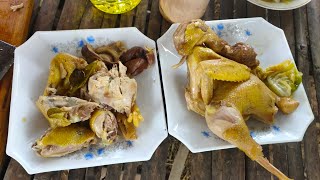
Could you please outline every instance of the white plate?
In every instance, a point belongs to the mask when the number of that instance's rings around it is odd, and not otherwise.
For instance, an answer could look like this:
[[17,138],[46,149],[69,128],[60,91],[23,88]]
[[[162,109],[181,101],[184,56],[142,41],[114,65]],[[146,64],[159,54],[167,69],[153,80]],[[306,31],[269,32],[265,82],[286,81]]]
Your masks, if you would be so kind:
[[15,53],[13,82],[9,129],[8,139],[6,152],[10,156],[18,161],[26,170],[30,174],[67,169],[71,169],[137,161],[142,161],[149,160],[156,149],[159,145],[167,136],[165,117],[159,72],[157,61],[153,66],[136,77],[138,84],[138,93],[137,102],[140,107],[141,112],[145,119],[138,129],[138,139],[133,141],[120,141],[106,148],[87,148],[81,151],[65,157],[57,158],[39,158],[31,148],[31,146],[45,131],[49,126],[47,121],[36,107],[35,102],[42,93],[45,87],[48,76],[50,62],[57,52],[66,52],[80,56],[80,50],[84,43],[89,43],[94,46],[101,45],[120,40],[125,42],[128,48],[135,46],[145,46],[156,49],[155,42],[142,34],[135,28],[120,28],[118,29],[78,30],[46,32],[37,32],[25,43],[16,49]]
[[[169,134],[177,138],[189,148],[193,152],[199,152],[229,148],[233,146],[214,135],[208,128],[203,117],[200,116],[193,112],[187,110],[184,94],[184,89],[187,82],[187,71],[186,64],[176,70],[171,67],[178,63],[181,57],[178,54],[174,47],[172,37],[178,25],[174,24],[170,28],[157,42],[160,59],[161,69],[165,96]],[[217,34],[231,44],[238,42],[244,42],[254,47],[263,68],[279,63],[287,59],[293,59],[284,32],[280,29],[270,24],[262,18],[249,18],[247,19],[241,19],[214,21],[208,21],[207,24],[218,33]],[[248,125],[251,131],[251,134],[258,143],[263,144],[268,144],[301,141],[306,130],[309,124],[313,121],[314,117],[303,86],[302,83],[295,93],[293,97],[301,103],[296,111],[288,116],[281,113],[276,114],[276,123],[272,126],[265,125],[256,121],[249,121]]]
[[261,0],[247,0],[250,2],[258,6],[263,7],[267,9],[278,10],[289,10],[296,9],[305,5],[311,1],[312,0],[293,0],[289,2],[284,2],[278,3],[268,2]]

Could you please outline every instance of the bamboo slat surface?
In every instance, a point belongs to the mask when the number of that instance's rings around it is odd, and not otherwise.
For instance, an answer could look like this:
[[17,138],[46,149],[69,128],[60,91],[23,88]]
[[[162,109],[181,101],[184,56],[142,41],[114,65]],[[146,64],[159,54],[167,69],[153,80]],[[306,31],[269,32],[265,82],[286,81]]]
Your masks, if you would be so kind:
[[[309,127],[302,142],[271,145],[263,145],[264,153],[273,164],[290,177],[299,180],[305,179],[320,180],[320,122],[319,118],[320,86],[320,0],[314,0],[306,6],[292,11],[277,11],[267,10],[256,6],[244,0],[211,0],[203,19],[208,20],[253,17],[262,17],[274,25],[284,30],[291,50],[300,71],[304,74],[303,81],[315,118],[314,122]],[[1,157],[7,160],[1,168],[1,174],[0,179],[13,180],[25,180],[35,179],[40,180],[55,179],[70,180],[77,179],[104,179],[108,180],[119,179],[127,180],[150,179],[154,180],[171,179],[202,179],[206,180],[217,179],[246,179],[250,180],[263,179],[276,179],[258,164],[252,161],[237,149],[232,149],[192,154],[181,143],[170,135],[158,148],[150,160],[145,162],[130,163],[63,171],[43,173],[29,176],[25,171],[15,160],[11,159],[4,154],[0,154]],[[154,40],[158,39],[172,25],[161,17],[158,6],[159,0],[142,0],[138,7],[122,15],[114,15],[106,14],[96,9],[89,0],[35,0],[30,29],[30,36],[37,31],[100,28],[127,27],[134,26],[147,36]],[[10,103],[9,91],[11,86],[11,78],[5,77],[0,83],[0,94],[6,93],[9,99],[5,103]],[[0,121],[8,121],[8,117],[4,115]]]

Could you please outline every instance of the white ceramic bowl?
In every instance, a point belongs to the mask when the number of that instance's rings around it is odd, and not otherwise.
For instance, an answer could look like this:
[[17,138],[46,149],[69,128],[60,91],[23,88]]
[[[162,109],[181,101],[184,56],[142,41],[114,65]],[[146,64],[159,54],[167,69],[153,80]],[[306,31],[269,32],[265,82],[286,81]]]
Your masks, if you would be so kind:
[[269,2],[261,0],[247,0],[250,2],[256,5],[267,9],[278,10],[289,10],[296,9],[305,5],[311,1],[312,0],[293,0],[289,2],[283,2],[279,3]]
[[[160,58],[162,76],[166,105],[168,128],[169,134],[177,138],[189,148],[193,152],[199,152],[229,148],[233,146],[217,137],[208,129],[204,118],[191,111],[188,111],[184,96],[184,91],[187,81],[187,71],[186,64],[176,70],[171,67],[178,63],[181,57],[175,49],[173,42],[172,37],[178,25],[174,24],[170,28],[157,42]],[[261,67],[265,68],[271,65],[277,64],[287,59],[293,59],[284,32],[266,21],[262,18],[250,18],[246,19],[239,19],[215,21],[208,21],[207,24],[221,37],[231,44],[238,42],[244,42],[252,46],[257,52]],[[293,96],[300,104],[297,110],[289,115],[285,115],[279,112],[276,116],[276,124],[269,126],[252,120],[247,123],[251,132],[251,136],[260,144],[268,144],[301,141],[307,128],[314,118],[313,114],[302,83]]]
[[81,48],[85,43],[89,43],[94,46],[101,45],[120,40],[125,42],[128,47],[138,46],[154,48],[154,53],[156,53],[154,41],[146,37],[135,28],[119,28],[117,29],[79,30],[44,32],[37,32],[25,43],[16,49],[14,63],[14,71],[11,106],[8,138],[6,151],[8,155],[17,160],[25,169],[30,174],[67,169],[71,169],[137,161],[142,161],[149,160],[156,149],[159,145],[167,136],[167,132],[158,64],[156,60],[154,65],[136,77],[138,84],[138,91],[137,102],[145,119],[138,129],[138,139],[134,141],[128,141],[120,140],[114,144],[106,148],[95,147],[83,149],[83,150],[61,158],[39,158],[31,148],[32,144],[43,134],[49,126],[47,121],[36,107],[35,102],[42,93],[45,87],[49,71],[49,64],[51,60],[57,52],[66,52],[80,56],[80,52]]

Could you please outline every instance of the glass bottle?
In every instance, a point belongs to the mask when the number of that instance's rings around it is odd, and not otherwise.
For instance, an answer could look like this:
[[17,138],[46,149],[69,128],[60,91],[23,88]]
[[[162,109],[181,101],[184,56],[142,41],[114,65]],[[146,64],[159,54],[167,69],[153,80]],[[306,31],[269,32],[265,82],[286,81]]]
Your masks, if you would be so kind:
[[141,1],[142,0],[91,0],[91,1],[95,7],[99,8],[98,9],[107,13],[114,14],[119,14],[127,12],[131,10],[137,6]]

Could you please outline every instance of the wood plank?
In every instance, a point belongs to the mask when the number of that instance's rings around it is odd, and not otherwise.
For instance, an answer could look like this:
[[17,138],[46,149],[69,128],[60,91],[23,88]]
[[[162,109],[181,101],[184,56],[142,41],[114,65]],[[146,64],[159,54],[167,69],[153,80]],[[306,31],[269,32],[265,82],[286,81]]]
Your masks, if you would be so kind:
[[277,168],[283,173],[288,176],[288,163],[287,148],[287,144],[273,144],[275,145],[271,145],[273,160],[273,165]]
[[245,154],[240,151],[239,149],[235,148],[226,150],[218,151],[213,151],[212,154],[212,179],[219,179],[224,180],[222,179],[235,180],[244,180],[245,178]]
[[157,149],[150,160],[142,163],[141,178],[141,180],[149,180],[151,176],[153,180],[162,180],[166,178],[166,163],[168,151],[168,139],[165,139]]
[[49,172],[41,173],[34,175],[34,176],[33,180],[60,180],[67,179],[68,173],[68,171],[56,171],[52,172]]
[[[311,53],[313,65],[314,76],[317,94],[317,99],[319,105],[320,103],[320,95],[319,97],[320,91],[320,42],[320,36],[319,32],[320,28],[320,1],[311,1],[307,6],[308,21],[309,29],[310,41]],[[320,112],[320,108],[318,111]]]
[[258,6],[255,5],[249,2],[247,2],[247,17],[261,17],[266,18],[266,12],[267,10]]
[[[310,125],[304,137],[304,156],[305,154],[304,162],[306,171],[306,175],[308,180],[319,180],[320,178],[320,166],[319,162],[320,162],[318,142],[319,130],[316,125],[316,122],[320,120],[318,115],[316,118],[315,116],[315,121]],[[315,104],[316,99],[315,86],[315,79],[312,79],[314,78],[310,76],[307,89],[308,87],[307,91],[309,95],[309,101],[312,102],[311,105]]]
[[10,104],[11,90],[12,80],[13,68],[10,68],[3,78],[0,82],[0,117],[1,121],[0,126],[0,141],[2,142],[0,148],[0,171],[5,171],[5,168],[8,164],[8,158],[6,158],[5,148],[6,148],[8,130],[9,114],[10,108]]
[[172,24],[172,23],[169,22],[163,18],[162,17],[161,30],[161,35],[162,35],[169,29]]
[[99,10],[90,2],[88,2],[86,8],[86,9],[81,20],[80,27],[80,29],[89,29],[100,28],[102,24],[104,15],[104,12],[103,12]]
[[80,180],[84,180],[86,172],[86,168],[81,168],[83,169],[79,169],[69,170],[68,179],[72,180],[75,179]]
[[152,39],[156,41],[159,38],[161,29],[161,15],[159,9],[159,0],[154,0],[149,2],[153,3],[151,5],[151,11],[148,24],[147,36]]
[[[309,59],[313,65],[312,67],[313,73],[313,77],[310,77],[307,88],[308,88],[307,92],[309,92],[309,99],[310,103],[313,107],[313,109],[320,113],[318,105],[316,110],[313,106],[319,104],[320,100],[319,93],[320,95],[320,46],[319,42],[320,40],[320,36],[318,32],[320,28],[320,15],[319,11],[320,7],[320,1],[311,1],[307,6],[308,28],[309,31],[311,56]],[[319,135],[319,129],[316,125],[316,122],[320,122],[319,116],[316,116],[314,121],[309,127],[305,135],[304,142],[304,151],[305,157],[304,161],[308,180],[309,179],[320,179],[320,164],[317,162],[320,162],[318,141]]]
[[40,10],[41,4],[42,4],[41,0],[34,0],[33,11],[32,9],[32,14],[30,22],[29,31],[29,36],[33,34],[34,30],[33,32],[34,26],[32,26],[35,22],[37,18],[38,14]]
[[301,143],[289,143],[287,144],[288,162],[288,177],[292,178],[293,179],[304,179],[304,168],[302,158]]
[[133,24],[133,17],[135,16],[135,12],[136,11],[132,10],[126,13],[122,14],[121,13],[120,22],[120,27],[131,27]]
[[237,18],[244,18],[246,17],[247,7],[247,1],[245,0],[234,0],[234,17]]
[[[17,46],[23,43],[26,39],[28,34],[29,26],[33,9],[33,1],[23,0],[21,0],[18,2],[14,0],[7,0],[5,1],[0,1],[0,39],[9,43]],[[21,4],[19,3],[23,3],[24,7],[14,12],[12,11],[11,6]]]
[[220,15],[221,19],[229,19],[233,18],[234,0],[224,0],[220,2]]
[[63,7],[59,21],[57,27],[58,31],[59,30],[78,29],[81,21],[81,19],[85,11],[88,0],[80,0],[76,1],[72,0],[65,0],[65,3]]
[[[311,57],[313,65],[313,78],[310,79],[311,83],[310,84],[309,96],[309,100],[312,106],[317,105],[318,109],[317,108],[318,114],[320,111],[320,106],[319,108],[320,100],[320,42],[320,37],[319,33],[320,27],[320,1],[311,1],[307,6],[307,12],[310,42]],[[320,122],[319,114],[315,117],[315,121],[311,125],[305,136],[304,150],[305,154],[305,166],[307,170],[307,179],[320,179],[320,164],[319,146],[317,145],[319,137],[319,129],[315,124]],[[314,81],[314,86],[312,85]],[[312,92],[316,91],[316,93]]]
[[61,0],[46,0],[42,2],[40,10],[37,16],[37,18],[35,22],[33,32],[41,30],[44,31],[51,30],[53,26],[53,24],[55,17],[60,1]]
[[280,29],[280,15],[279,11],[269,10],[267,10],[267,20],[272,24],[275,26],[279,27]]
[[[212,176],[212,152],[202,152],[204,153],[199,153],[191,154],[191,160],[190,158],[191,164],[191,179],[194,180],[199,180],[197,179],[205,180],[209,180],[213,179]],[[213,152],[218,152],[216,151],[215,151]]]
[[105,179],[116,180],[120,179],[121,174],[123,165],[121,164],[115,164],[117,165],[112,165],[106,166],[106,175]]
[[98,167],[91,167],[86,169],[85,178],[85,180],[98,180],[102,179],[101,176],[101,172],[102,166]]
[[215,4],[213,0],[209,1],[209,3],[205,13],[202,19],[207,21],[209,20],[213,20],[214,18],[214,16]]
[[223,168],[223,163],[222,154],[221,152],[223,151],[212,151],[212,177],[213,179],[217,179],[222,180],[223,178],[224,172],[223,174],[224,169]]
[[[281,11],[280,13],[279,11],[281,24],[280,28],[284,30],[290,48],[293,56],[295,59],[295,38],[294,33],[295,35],[294,26],[294,20],[293,11]],[[303,23],[302,21],[301,23]]]
[[142,163],[141,162],[138,162],[134,163],[128,163],[124,164],[124,171],[123,175],[122,180],[135,180],[138,173],[137,174],[138,170],[138,167],[141,166]]
[[170,172],[169,179],[169,180],[173,180],[180,179],[182,175],[183,171],[185,167],[186,160],[190,152],[188,148],[182,143],[181,142],[177,153],[175,156],[173,164]]
[[[246,170],[245,174],[246,178],[244,179],[249,180],[253,180],[262,179],[264,180],[271,179],[271,174],[260,165],[257,163],[253,161],[247,157],[246,160],[245,165],[246,163]],[[269,156],[269,149],[268,145],[264,145],[263,147],[262,145],[263,151],[263,153],[267,159]]]
[[[308,81],[310,64],[308,58],[308,45],[307,47],[308,42],[307,38],[308,34],[307,29],[307,25],[306,8],[302,7],[294,11],[294,24],[295,30],[294,28],[295,40],[295,49],[291,49],[291,50],[295,56],[296,63],[299,70],[305,73],[303,77],[303,83],[306,88]],[[288,153],[287,151],[288,159],[288,176],[294,179],[304,179],[304,168],[302,158],[301,143],[288,143],[287,147]],[[290,29],[284,27],[286,34],[291,34]],[[292,41],[292,37],[289,39],[288,37],[288,41]]]
[[221,7],[220,2],[223,0],[214,0],[214,18],[215,20],[220,19],[220,12],[221,14],[220,9],[221,11],[220,5]]
[[138,6],[137,7],[136,16],[134,24],[135,28],[136,27],[143,33],[145,33],[146,23],[147,16],[148,4],[148,0],[142,0]]
[[105,13],[104,16],[101,28],[112,28],[116,26],[117,19],[119,15],[111,14],[109,14]]
[[4,177],[4,180],[30,180],[31,178],[31,177],[23,168],[16,160],[12,159],[11,160],[7,170]]

